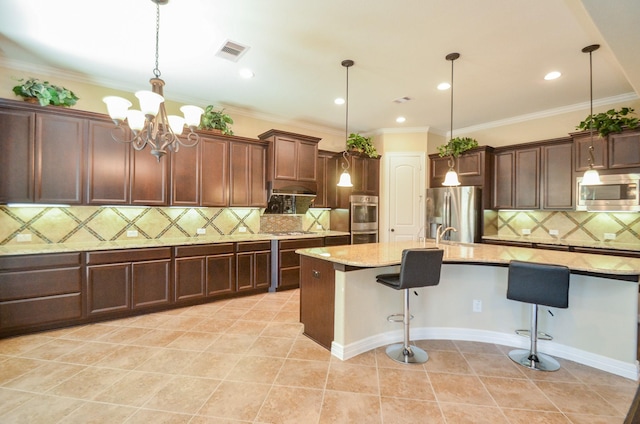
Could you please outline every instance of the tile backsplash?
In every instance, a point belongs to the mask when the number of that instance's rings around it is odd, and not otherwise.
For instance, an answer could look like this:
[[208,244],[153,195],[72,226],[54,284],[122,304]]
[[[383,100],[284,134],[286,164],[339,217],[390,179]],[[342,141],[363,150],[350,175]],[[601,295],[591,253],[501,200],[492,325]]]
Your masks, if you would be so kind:
[[[268,219],[263,222],[262,209],[256,208],[186,208],[164,207],[106,207],[84,206],[62,207],[53,206],[39,207],[14,207],[0,206],[0,245],[25,244],[78,243],[124,240],[128,239],[127,232],[137,231],[137,238],[150,239],[185,237],[198,237],[197,229],[205,229],[207,235],[229,235],[243,233],[252,234],[271,231],[321,231],[330,229],[329,211],[322,209],[310,209],[306,215],[267,215]],[[29,240],[24,242],[17,242],[18,235]]]
[[[552,240],[561,239],[566,241],[587,242],[601,242],[610,239],[615,242],[632,244],[636,243],[640,246],[640,213],[617,213],[558,211],[498,211],[497,216],[497,235],[506,237],[523,236],[528,230],[531,238]],[[549,234],[557,230],[557,235]],[[485,215],[485,226],[488,219]]]

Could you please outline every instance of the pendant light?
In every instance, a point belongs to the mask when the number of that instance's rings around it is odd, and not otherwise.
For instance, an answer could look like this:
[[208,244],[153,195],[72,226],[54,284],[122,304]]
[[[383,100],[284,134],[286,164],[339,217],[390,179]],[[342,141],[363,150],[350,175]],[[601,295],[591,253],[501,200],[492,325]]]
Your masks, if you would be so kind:
[[[348,138],[348,128],[349,84],[349,68],[354,65],[354,60],[343,60],[341,63],[342,66],[346,68],[346,80],[345,117],[345,143]],[[340,177],[337,187],[353,187],[350,175],[348,171],[350,165],[349,162],[347,150],[343,151],[343,157],[344,161],[342,165],[343,171]]]
[[600,178],[598,171],[594,167],[594,162],[593,127],[593,81],[592,58],[592,52],[598,50],[601,45],[595,44],[583,48],[582,53],[589,53],[590,84],[590,113],[589,117],[590,121],[590,145],[588,151],[589,155],[588,157],[589,169],[584,174],[582,180],[582,185],[597,185],[602,184]]
[[[448,162],[449,169],[446,174],[444,182],[441,184],[444,186],[458,186],[461,184],[458,178],[457,174],[454,169],[455,163],[455,159],[453,155],[450,155]],[[453,81],[454,61],[460,57],[460,53],[449,53],[445,58],[451,62],[451,82],[450,84],[451,96],[450,125],[450,132],[449,134],[452,140],[453,130]]]
[[[112,133],[112,138],[117,142],[130,143],[137,152],[150,145],[150,153],[156,157],[158,162],[168,151],[177,152],[180,146],[193,147],[198,144],[200,137],[195,131],[200,123],[202,113],[204,112],[202,108],[191,105],[183,105],[180,109],[184,116],[167,115],[164,103],[163,90],[165,83],[160,77],[159,58],[160,5],[165,5],[170,0],[151,0],[156,6],[155,49],[155,59],[154,78],[150,79],[152,91],[138,91],[134,94],[139,100],[140,110],[130,110],[132,103],[124,98],[113,96],[108,96],[103,98],[110,116],[118,129],[124,133],[124,125],[128,125],[133,135],[130,139],[121,139]],[[184,140],[178,138],[183,132],[185,123],[189,130]]]

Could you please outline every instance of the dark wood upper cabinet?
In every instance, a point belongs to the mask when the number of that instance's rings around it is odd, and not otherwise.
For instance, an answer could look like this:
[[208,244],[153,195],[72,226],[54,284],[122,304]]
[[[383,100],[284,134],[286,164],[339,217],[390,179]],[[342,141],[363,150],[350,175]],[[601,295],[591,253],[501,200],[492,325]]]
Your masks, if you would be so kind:
[[514,207],[517,209],[539,209],[540,205],[540,148],[530,148],[528,149],[518,149],[515,153],[515,202]]
[[333,152],[319,150],[318,152],[317,167],[317,194],[314,203],[314,207],[325,208],[332,208],[337,207],[337,183],[338,179],[337,170],[337,162],[336,157],[337,153]]
[[493,177],[493,209],[514,208],[514,178],[515,156],[515,151],[510,150],[506,151],[497,151],[494,156]]
[[631,168],[635,168],[640,167],[640,131],[630,131],[617,134],[610,134],[608,137],[608,164],[610,169]]
[[210,137],[202,137],[201,142],[201,202],[202,206],[218,207],[225,207],[229,205],[229,143],[227,140]]
[[197,146],[191,147],[180,146],[179,151],[171,154],[171,197],[170,204],[176,206],[199,206],[201,203],[201,178],[202,166],[201,159],[202,147],[204,140],[201,139]]
[[266,154],[264,145],[256,143],[232,141],[229,146],[230,168],[229,176],[230,188],[230,197],[229,206],[247,206],[266,207],[265,158]]
[[575,204],[574,187],[574,175],[572,167],[573,159],[573,142],[569,139],[560,143],[551,145],[541,146],[542,178],[541,190],[542,192],[542,209],[565,210],[572,210]]
[[[110,121],[89,120],[89,134],[87,146],[87,204],[128,204],[130,199],[130,185],[129,181],[130,159],[132,149],[129,144],[115,142],[111,135],[115,125]],[[130,132],[126,131],[124,137],[128,136]]]
[[58,108],[44,108],[39,106],[25,105],[14,106],[8,101],[3,101],[0,107],[0,123],[2,151],[2,181],[0,198],[5,202],[23,202],[83,204],[83,147],[86,130],[86,119],[74,116]]
[[[573,137],[575,157],[575,172],[583,172],[589,169],[589,148],[591,144],[591,138],[589,134],[583,135]],[[593,168],[599,170],[607,168],[608,161],[607,140],[595,135],[593,141],[594,148],[593,153],[594,157]]]
[[290,185],[296,185],[303,186],[316,192],[318,145],[320,138],[271,129],[257,137],[269,142],[267,153],[267,179],[274,187]]
[[361,156],[351,155],[351,163],[352,181],[353,185],[352,194],[369,195],[377,196],[379,193],[380,157],[376,158],[372,158],[362,155]]
[[[468,151],[456,158],[454,168],[458,175],[459,180],[463,186],[477,186],[482,187],[483,207],[487,209],[492,208],[492,190],[493,148],[489,146],[481,146]],[[449,168],[449,157],[441,157],[437,154],[429,155],[430,162],[429,187],[442,187],[446,173]]]
[[[140,151],[133,150],[130,175],[131,199],[130,203],[133,205],[144,205],[159,206],[168,205],[169,199],[168,191],[169,183],[169,166],[171,158],[169,154],[164,157],[158,162],[155,156],[151,155],[150,150],[146,148]],[[182,153],[182,149],[180,149],[178,154]]]

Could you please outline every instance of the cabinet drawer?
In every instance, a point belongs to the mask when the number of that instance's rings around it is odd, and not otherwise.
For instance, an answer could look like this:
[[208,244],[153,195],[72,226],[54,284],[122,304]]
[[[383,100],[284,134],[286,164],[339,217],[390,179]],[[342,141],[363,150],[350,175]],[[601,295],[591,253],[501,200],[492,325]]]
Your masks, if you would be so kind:
[[81,267],[74,268],[65,268],[46,270],[24,271],[4,273],[0,274],[0,301],[4,301],[39,297],[69,293],[80,292],[81,286]]
[[330,246],[347,245],[351,244],[350,237],[351,236],[346,235],[344,236],[331,236],[325,237],[325,241],[324,245],[326,246]]
[[278,288],[291,288],[299,286],[300,278],[300,268],[290,268],[288,269],[281,269],[279,273],[280,277]]
[[237,252],[241,252],[258,251],[270,250],[270,241],[260,241],[256,242],[243,242],[237,243]]
[[81,264],[81,253],[67,253],[63,254],[54,254],[32,255],[10,256],[0,257],[0,271],[9,271],[21,269],[30,269],[28,270],[44,268],[67,267]]
[[3,329],[33,325],[38,325],[67,320],[72,320],[81,318],[82,312],[81,297],[79,293],[69,294],[31,299],[6,302],[0,302],[0,328]]
[[309,238],[307,239],[285,240],[280,241],[279,244],[280,249],[294,249],[316,247],[322,247],[324,244],[324,238]]
[[138,249],[90,252],[87,253],[87,265],[93,265],[126,262],[131,262],[151,260],[166,259],[171,258],[171,250],[170,246],[165,248],[158,248]]
[[182,257],[203,256],[208,256],[221,254],[234,253],[234,243],[221,243],[219,244],[212,244],[193,246],[181,246],[175,247],[175,256],[178,258]]

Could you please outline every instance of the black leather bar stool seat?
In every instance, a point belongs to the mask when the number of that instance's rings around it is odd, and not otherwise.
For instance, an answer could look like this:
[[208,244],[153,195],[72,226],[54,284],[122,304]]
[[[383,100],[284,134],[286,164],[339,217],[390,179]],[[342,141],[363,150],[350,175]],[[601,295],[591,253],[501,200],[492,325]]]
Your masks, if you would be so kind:
[[[404,310],[402,316],[402,321],[404,325],[404,338],[403,343],[387,346],[386,352],[389,357],[396,361],[406,363],[425,363],[428,359],[428,354],[423,350],[410,344],[410,323],[411,316],[409,308],[409,296],[411,288],[439,285],[443,254],[443,250],[430,248],[403,249],[400,273],[392,274],[382,274],[377,276],[377,282],[397,290],[404,290]],[[393,316],[388,317],[389,321],[394,321]]]
[[552,265],[518,261],[510,261],[508,273],[507,299],[513,300],[531,304],[530,348],[528,350],[518,349],[509,352],[509,357],[515,362],[530,369],[546,371],[557,371],[560,367],[559,363],[553,358],[537,351],[538,329],[537,319],[538,315],[538,304],[558,308],[568,308],[568,297],[570,274],[568,267],[557,265]]

